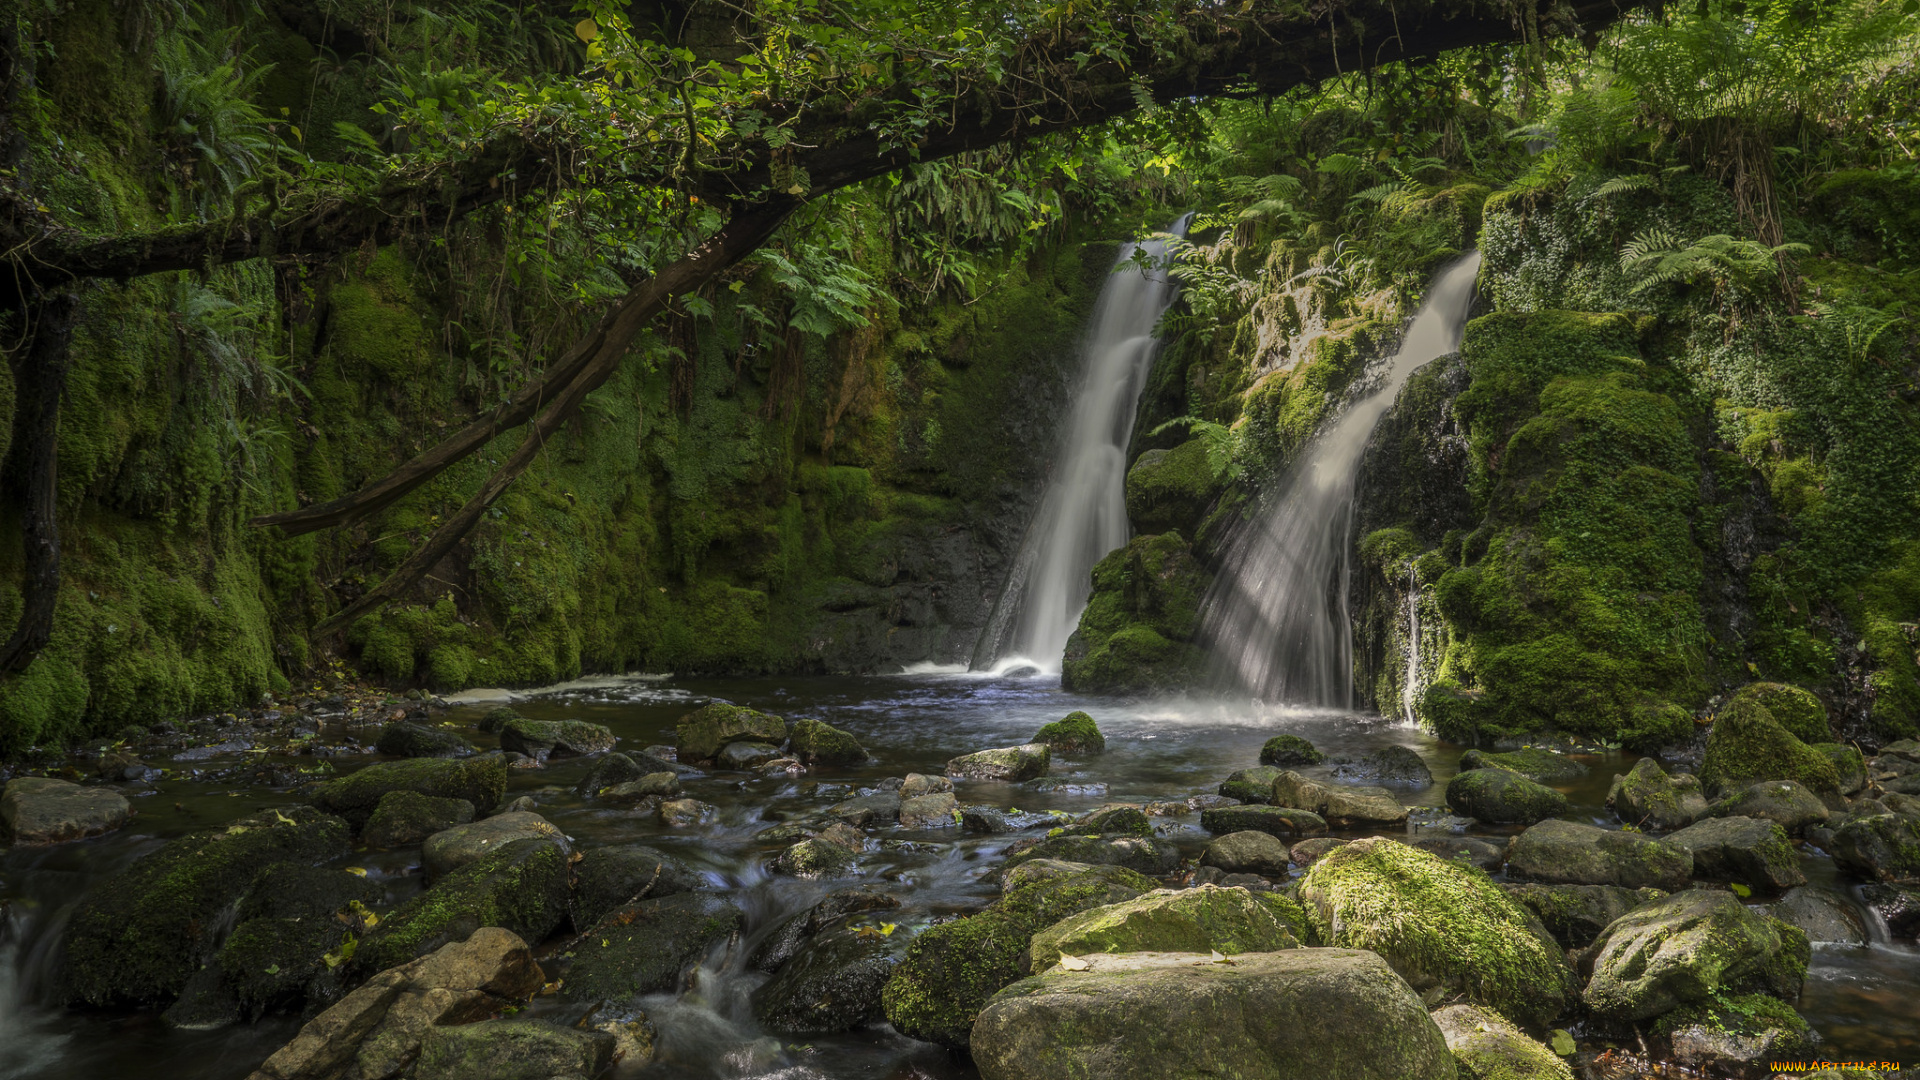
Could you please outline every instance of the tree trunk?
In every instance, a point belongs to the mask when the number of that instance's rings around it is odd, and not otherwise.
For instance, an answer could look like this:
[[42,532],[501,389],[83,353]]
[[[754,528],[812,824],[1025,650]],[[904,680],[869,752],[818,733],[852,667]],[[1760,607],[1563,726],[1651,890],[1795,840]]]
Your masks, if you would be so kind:
[[26,483],[24,524],[25,572],[22,584],[24,607],[12,636],[0,648],[0,673],[25,668],[50,639],[61,578],[59,533],[56,513],[57,493],[57,449],[59,410],[66,383],[73,318],[78,298],[65,292],[51,297],[38,306],[36,328],[18,381],[21,391],[15,442],[20,448]]

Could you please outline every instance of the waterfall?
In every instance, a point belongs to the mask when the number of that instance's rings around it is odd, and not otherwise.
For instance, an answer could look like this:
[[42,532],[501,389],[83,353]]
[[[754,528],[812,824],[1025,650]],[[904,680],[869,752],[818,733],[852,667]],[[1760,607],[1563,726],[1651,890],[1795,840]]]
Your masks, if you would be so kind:
[[[1091,569],[1101,558],[1131,538],[1125,503],[1126,449],[1131,438],[1137,404],[1158,347],[1152,328],[1177,296],[1177,287],[1162,270],[1147,271],[1131,266],[1138,250],[1156,265],[1167,251],[1164,241],[1150,240],[1122,247],[1112,275],[1101,292],[1083,345],[1081,370],[1057,463],[992,616],[975,651],[974,668],[1058,670],[1067,640],[1075,630],[1091,590]],[[1190,214],[1169,227],[1174,236],[1184,234]]]
[[1417,722],[1416,708],[1417,696],[1416,689],[1419,677],[1420,629],[1420,587],[1414,567],[1410,564],[1408,568],[1408,633],[1407,662],[1403,681],[1401,706],[1404,718],[1410,723]]
[[1219,573],[1205,603],[1202,633],[1225,680],[1265,701],[1351,708],[1354,702],[1348,578],[1355,482],[1362,455],[1373,430],[1411,374],[1426,363],[1458,349],[1480,261],[1477,251],[1454,262],[1436,274],[1426,299],[1368,395],[1354,402],[1313,440],[1267,496],[1261,509],[1224,545]]

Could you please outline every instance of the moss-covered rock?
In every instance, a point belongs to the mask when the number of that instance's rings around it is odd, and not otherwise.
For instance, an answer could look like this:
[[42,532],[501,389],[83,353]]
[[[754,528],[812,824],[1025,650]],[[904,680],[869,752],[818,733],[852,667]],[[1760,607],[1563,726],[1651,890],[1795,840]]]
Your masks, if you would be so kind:
[[818,720],[802,719],[791,724],[791,753],[803,763],[811,765],[846,765],[857,764],[868,760],[869,755],[852,735]]
[[882,1019],[881,992],[909,943],[905,936],[882,933],[871,918],[857,917],[818,930],[801,943],[792,957],[780,965],[775,977],[754,990],[749,1000],[756,1020],[769,1030],[790,1036],[840,1032]]
[[1279,735],[1269,738],[1262,746],[1259,757],[1260,764],[1284,767],[1319,764],[1325,760],[1325,755],[1319,751],[1306,739],[1292,735]]
[[1790,1006],[1776,998],[1761,993],[1718,997],[1714,1000],[1686,1005],[1661,1017],[1653,1030],[1669,1039],[1675,1061],[1695,1068],[1744,1069],[1755,1063],[1805,1059],[1819,1041],[1805,1020]]
[[1777,892],[1807,883],[1799,864],[1799,856],[1778,824],[1756,818],[1732,816],[1706,819],[1663,838],[1661,842],[1688,851],[1693,858],[1695,875],[1712,880],[1735,882],[1757,890]]
[[452,871],[426,891],[388,914],[359,944],[353,960],[361,971],[377,971],[402,964],[451,942],[461,940],[480,927],[501,927],[530,942],[540,942],[566,919],[569,894],[568,857],[558,846],[543,837],[514,840],[483,858]]
[[1667,831],[1684,828],[1706,812],[1708,804],[1697,777],[1688,774],[1670,775],[1650,756],[1639,760],[1628,773],[1616,775],[1607,797],[1607,803],[1623,823],[1644,829]]
[[1274,806],[1225,806],[1202,811],[1201,826],[1208,832],[1218,836],[1252,830],[1282,838],[1293,839],[1324,834],[1327,829],[1327,821],[1310,811]]
[[1611,925],[1592,946],[1592,977],[1583,994],[1587,1006],[1602,1015],[1625,1020],[1646,1020],[1687,1004],[1707,1001],[1718,994],[1761,990],[1783,997],[1797,997],[1811,954],[1805,935],[1792,926],[1746,909],[1730,892],[1689,889],[1635,909]]
[[1513,841],[1509,849],[1508,874],[1519,880],[1556,884],[1607,885],[1630,889],[1653,888],[1669,891],[1684,888],[1693,870],[1692,857],[1684,850],[1667,846],[1638,833],[1607,829],[1556,819],[1534,824]]
[[579,794],[591,797],[606,789],[664,772],[675,774],[694,772],[691,768],[643,751],[629,753],[610,752],[598,758],[574,789]]
[[1050,766],[1052,749],[1044,744],[1034,744],[985,750],[952,758],[946,763],[945,772],[948,777],[961,779],[988,780],[1016,783],[1045,776]]
[[1159,890],[1137,898],[1083,911],[1034,934],[1029,949],[1029,971],[1039,975],[1053,966],[1062,956],[1143,952],[1219,952],[1229,956],[1249,952],[1269,952],[1302,946],[1306,923],[1297,903],[1278,894],[1202,885],[1186,890]]
[[1261,766],[1256,768],[1236,770],[1218,787],[1217,794],[1238,800],[1243,803],[1267,803],[1271,801],[1273,784],[1283,770],[1273,766]]
[[682,760],[700,761],[712,759],[726,743],[744,739],[749,739],[779,744],[787,738],[787,725],[782,718],[747,708],[715,702],[682,717],[676,723],[677,742],[676,747]]
[[1838,792],[1840,783],[1832,762],[1824,755],[1812,749],[1774,719],[1770,711],[1754,697],[1732,699],[1718,714],[1709,732],[1700,773],[1702,782],[1714,797],[1722,797],[1757,782],[1768,780],[1795,780],[1817,794]]
[[1385,839],[1369,838],[1332,850],[1315,862],[1302,880],[1298,895],[1318,940],[1330,945],[1377,951],[1418,993],[1433,990],[1459,994],[1518,1023],[1538,1027],[1557,1016],[1577,986],[1563,953],[1526,910],[1507,897],[1481,870]]
[[1074,692],[1146,692],[1181,689],[1193,684],[1204,668],[1204,653],[1194,642],[1199,626],[1199,610],[1209,579],[1179,533],[1169,532],[1154,536],[1140,536],[1103,558],[1092,571],[1093,590],[1076,630],[1068,642],[1062,664],[1062,686]]
[[1822,801],[1802,785],[1789,780],[1762,782],[1738,791],[1708,808],[1707,814],[1714,817],[1742,816],[1767,820],[1779,826],[1790,836],[1803,835],[1807,829],[1825,824],[1832,814]]
[[284,862],[315,864],[348,851],[348,831],[342,820],[305,807],[293,807],[239,820],[224,828],[182,836],[96,886],[74,911],[63,936],[62,994],[70,1002],[95,1006],[163,1006],[171,1002],[211,954],[215,936],[228,909],[240,899],[265,867]]
[[1528,883],[1512,883],[1501,886],[1507,895],[1532,913],[1562,946],[1572,949],[1587,947],[1612,923],[1635,908],[1666,896],[1663,891],[1649,888],[1628,889],[1611,886],[1569,885],[1548,885]]
[[347,775],[316,785],[309,794],[309,801],[323,811],[341,817],[357,830],[364,826],[388,792],[409,791],[434,797],[464,799],[480,814],[488,813],[499,803],[506,789],[506,763],[497,754],[462,760],[414,759],[374,763]]
[[494,815],[482,820],[452,827],[428,838],[423,845],[422,860],[429,882],[437,880],[453,870],[477,861],[515,841],[530,838],[544,840],[555,845],[565,854],[571,854],[571,846],[565,834],[539,814],[528,811],[516,811]]
[[1284,879],[1291,869],[1292,851],[1287,842],[1264,831],[1246,830],[1220,836],[1209,843],[1199,858],[1199,865],[1215,867],[1227,873],[1249,873],[1272,879]]
[[688,892],[705,886],[705,879],[681,860],[655,848],[633,845],[592,848],[584,852],[573,868],[574,883],[569,900],[569,919],[575,932],[584,933],[609,912],[623,905]]
[[1153,825],[1138,805],[1121,803],[1104,806],[1088,813],[1063,830],[1070,835],[1105,836],[1121,835],[1141,837],[1150,837],[1154,835]]
[[1325,810],[1328,798],[1334,789],[1334,785],[1310,779],[1296,772],[1287,769],[1276,776],[1267,801],[1275,806],[1304,810],[1318,814]]
[[1858,748],[1849,744],[1824,742],[1813,744],[1810,748],[1825,757],[1833,765],[1839,784],[1841,794],[1852,796],[1861,791],[1866,785],[1866,769],[1864,756]]
[[456,733],[405,721],[394,721],[384,726],[375,747],[380,753],[395,757],[418,758],[458,757],[473,753],[473,746]]
[[611,750],[617,741],[609,728],[602,725],[576,720],[546,721],[518,718],[504,725],[499,732],[501,749],[542,760],[550,756],[586,756]]
[[1903,815],[1883,813],[1850,817],[1834,829],[1832,848],[1835,860],[1844,867],[1863,877],[1885,882],[1920,882],[1920,821]]
[[1456,812],[1487,823],[1506,824],[1531,824],[1569,811],[1570,804],[1564,795],[1519,773],[1500,768],[1478,768],[1460,772],[1450,779],[1446,791],[1448,805]]
[[1493,768],[1515,772],[1537,783],[1546,784],[1564,783],[1580,779],[1588,774],[1589,770],[1585,764],[1566,755],[1536,747],[1528,748],[1502,753],[1470,749],[1461,757],[1460,768],[1466,770]]
[[494,1019],[473,1023],[430,1027],[425,1033],[413,1074],[416,1080],[557,1080],[561,1078],[590,1078],[598,1076],[613,1062],[616,1036],[599,1030],[584,1031],[533,1019]]
[[1142,534],[1178,530],[1192,535],[1219,489],[1207,439],[1195,437],[1170,450],[1153,449],[1142,453],[1127,472],[1125,483],[1127,513],[1130,521]]
[[268,1011],[289,1007],[311,1012],[329,1003],[347,989],[339,963],[350,927],[359,928],[368,906],[377,902],[380,890],[365,878],[342,870],[279,862],[260,872],[236,912],[234,929],[220,948],[216,962],[226,988],[233,994],[244,1014],[255,1018]]
[[1042,726],[1029,742],[1048,746],[1057,752],[1070,756],[1082,756],[1103,753],[1106,747],[1104,736],[1091,716],[1083,711],[1074,711],[1061,719]]
[[1130,836],[1092,836],[1064,834],[1050,837],[1026,847],[1016,847],[1006,860],[1005,869],[1010,870],[1028,861],[1045,859],[1094,865],[1117,866],[1150,876],[1165,876],[1177,869],[1180,861],[1178,850],[1172,843],[1158,838]]
[[1441,1031],[1459,1066],[1462,1080],[1574,1080],[1571,1068],[1548,1047],[1528,1037],[1497,1013],[1472,1005],[1453,1005],[1435,1011],[1431,1017]]
[[422,794],[411,790],[395,790],[383,794],[362,830],[362,839],[371,848],[389,848],[419,843],[437,833],[475,820],[474,805],[465,798],[445,798]]
[[1729,703],[1752,701],[1766,708],[1770,716],[1795,737],[1808,744],[1831,742],[1833,737],[1824,703],[1812,693],[1799,687],[1773,682],[1757,682],[1742,687],[1730,696]]
[[565,1001],[624,1003],[643,995],[673,987],[683,972],[699,962],[711,947],[730,938],[744,926],[745,914],[727,898],[709,892],[687,892],[622,906],[604,915],[585,935],[562,985],[561,994]]

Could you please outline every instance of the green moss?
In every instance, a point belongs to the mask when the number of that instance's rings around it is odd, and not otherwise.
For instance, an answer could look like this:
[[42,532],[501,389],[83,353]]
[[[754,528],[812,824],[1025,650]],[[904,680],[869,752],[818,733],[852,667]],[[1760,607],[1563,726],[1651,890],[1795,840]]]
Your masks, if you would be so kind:
[[1720,797],[1764,780],[1794,780],[1816,793],[1838,793],[1839,779],[1833,764],[1824,754],[1812,749],[1777,722],[1756,695],[1736,696],[1717,715],[1708,736],[1699,776],[1711,795]]
[[1071,755],[1099,754],[1105,751],[1105,739],[1093,718],[1084,711],[1075,711],[1059,720],[1043,725],[1029,742],[1046,745],[1063,754]]
[[356,968],[369,974],[407,962],[450,941],[464,940],[475,929],[486,926],[505,927],[533,944],[542,941],[566,919],[569,890],[566,855],[559,846],[541,837],[513,840],[481,859],[455,869],[423,893],[391,912],[360,942],[353,957]]
[[1143,532],[1183,531],[1190,534],[1200,523],[1205,511],[1216,495],[1219,487],[1207,439],[1193,438],[1171,450],[1150,450],[1140,456],[1129,470],[1125,482],[1127,515],[1133,525]]
[[378,762],[314,787],[308,797],[313,804],[350,822],[356,829],[365,824],[387,794],[397,791],[409,791],[437,798],[462,798],[474,807],[476,814],[488,814],[498,805],[505,791],[506,770],[503,758],[496,754],[463,760],[451,760],[424,758]]
[[1134,692],[1184,688],[1198,677],[1204,657],[1192,641],[1198,631],[1199,609],[1209,581],[1178,532],[1133,539],[1128,546],[1108,554],[1093,568],[1093,593],[1067,646],[1063,666],[1063,686],[1076,691]]
[[1281,767],[1320,764],[1326,756],[1319,751],[1308,741],[1297,736],[1287,735],[1278,735],[1267,740],[1262,746],[1259,757],[1261,764]]
[[1268,952],[1297,947],[1302,944],[1283,912],[1261,901],[1267,893],[1253,893],[1243,889],[1204,886],[1175,892],[1159,892],[1081,912],[1034,934],[1029,947],[1030,971],[1040,975],[1063,956],[1151,951],[1204,953],[1214,951],[1230,956],[1246,952]]
[[1729,702],[1751,700],[1765,707],[1773,719],[1798,739],[1809,744],[1829,742],[1832,737],[1824,704],[1810,692],[1800,688],[1777,683],[1752,683],[1738,690]]

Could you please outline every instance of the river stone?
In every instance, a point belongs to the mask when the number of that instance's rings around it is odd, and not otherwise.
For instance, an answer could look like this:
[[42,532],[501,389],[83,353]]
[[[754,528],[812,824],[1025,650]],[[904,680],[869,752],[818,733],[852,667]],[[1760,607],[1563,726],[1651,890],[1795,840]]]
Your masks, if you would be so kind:
[[722,769],[743,771],[752,769],[780,757],[780,752],[777,746],[762,741],[731,741],[723,747],[715,757],[715,767]]
[[[861,886],[832,892],[812,907],[785,920],[776,927],[755,950],[749,960],[751,969],[767,973],[774,973],[798,953],[803,943],[813,936],[844,922],[847,916],[868,912],[899,909],[899,900],[870,886]],[[903,944],[908,936],[903,934],[899,936]]]
[[714,945],[728,940],[744,926],[745,914],[731,900],[710,892],[686,892],[623,906],[608,913],[589,931],[575,949],[575,959],[561,986],[561,998],[566,1001],[623,1003],[650,993],[674,989],[683,973],[698,963]]
[[405,721],[394,721],[384,727],[376,744],[378,752],[389,756],[407,758],[433,758],[465,756],[474,752],[473,746],[456,733]]
[[1612,924],[1596,941],[1590,956],[1593,974],[1583,995],[1587,1006],[1599,1014],[1622,1020],[1646,1020],[1688,1003],[1704,1001],[1722,992],[1737,993],[1760,990],[1790,999],[1798,996],[1810,955],[1806,936],[1791,925],[1747,909],[1730,893],[1714,890],[1687,890],[1637,908]]
[[573,866],[574,886],[569,899],[569,921],[575,933],[584,932],[615,908],[649,899],[655,899],[703,888],[706,880],[681,860],[659,849],[637,845],[587,849]]
[[756,989],[749,999],[755,1018],[765,1029],[788,1036],[841,1032],[882,1020],[881,993],[909,943],[908,935],[881,933],[869,917],[855,916],[809,936],[773,978]]
[[902,797],[892,792],[882,792],[873,795],[856,797],[834,804],[828,808],[827,813],[857,828],[877,827],[896,823],[903,803]]
[[883,1015],[903,1035],[954,1048],[966,1048],[979,1011],[994,993],[1026,974],[1032,935],[1082,910],[1116,903],[1140,895],[1150,883],[1110,872],[1089,871],[1047,877],[1016,886],[978,914],[929,927],[914,938],[882,992]]
[[903,800],[916,798],[927,795],[954,791],[953,782],[945,776],[933,776],[917,773],[910,773],[904,778],[898,793]]
[[1664,897],[1666,893],[1655,888],[1627,889],[1613,886],[1513,883],[1501,885],[1507,895],[1535,915],[1557,942],[1568,948],[1583,948],[1589,945],[1613,922],[1642,905]]
[[1811,943],[1828,943],[1854,945],[1866,945],[1869,939],[1865,925],[1856,909],[1842,896],[1830,889],[1809,885],[1792,888],[1766,910],[1768,914],[1801,930]]
[[1328,852],[1349,842],[1348,840],[1329,837],[1319,837],[1301,841],[1289,848],[1289,861],[1297,866],[1305,867],[1310,865]]
[[1858,748],[1851,745],[1838,743],[1815,743],[1811,748],[1826,758],[1833,766],[1839,782],[1839,790],[1842,794],[1850,796],[1856,795],[1866,786],[1867,776],[1864,756]]
[[901,828],[918,830],[944,828],[956,826],[955,815],[957,800],[951,792],[937,792],[903,800],[898,814],[898,821]]
[[390,791],[382,797],[363,829],[362,838],[370,848],[391,848],[420,843],[435,834],[473,821],[476,811],[467,799],[434,797],[411,791]]
[[1259,762],[1264,765],[1281,766],[1316,765],[1325,761],[1325,755],[1316,749],[1308,740],[1292,735],[1278,735],[1267,740],[1263,745],[1259,755]]
[[1478,1006],[1462,1004],[1436,1010],[1431,1016],[1460,1067],[1463,1080],[1575,1080],[1571,1068],[1548,1047],[1530,1038],[1498,1014]]
[[1404,825],[1410,813],[1390,792],[1378,787],[1356,787],[1352,788],[1333,788],[1328,793],[1323,814],[1327,824],[1342,827],[1383,827]]
[[1861,894],[1863,901],[1885,924],[1891,937],[1912,939],[1920,934],[1920,889],[1881,884],[1870,884],[1862,887]]
[[1107,804],[1090,812],[1065,829],[1068,834],[1095,836],[1124,835],[1151,837],[1154,833],[1152,824],[1137,804]]
[[108,787],[85,787],[58,779],[43,777],[20,777],[8,782],[0,796],[0,816],[16,845],[38,845],[63,843],[112,831],[124,825],[131,815],[130,804],[120,793]]
[[[379,901],[381,890],[367,879],[343,870],[277,862],[258,874],[234,915],[235,926],[219,950],[216,963],[223,992],[231,995],[240,1019],[256,1019],[270,1009],[295,1008],[315,1013],[333,1002],[347,989],[340,966],[325,964],[325,957],[342,949],[350,926],[358,930],[364,910]],[[193,996],[190,990],[176,1008]]]
[[695,769],[644,751],[629,752],[610,752],[596,759],[586,775],[574,790],[584,796],[593,796],[605,789],[636,781],[648,776],[663,772],[681,775],[696,773]]
[[1250,873],[1269,878],[1284,879],[1291,868],[1290,849],[1285,842],[1264,831],[1245,830],[1218,837],[1208,844],[1199,859],[1200,865],[1216,867],[1228,873]]
[[423,759],[377,762],[347,775],[314,786],[308,800],[320,810],[341,817],[357,830],[364,826],[384,796],[393,791],[408,791],[440,798],[462,798],[472,805],[476,815],[488,813],[498,805],[506,788],[506,764],[500,755],[487,755],[461,760]]
[[719,809],[712,805],[692,798],[683,798],[662,802],[658,810],[658,816],[662,824],[671,827],[688,827],[709,824],[718,819]]
[[1098,1077],[1102,1080],[1160,1080],[1177,1077],[1237,1077],[1246,1080],[1453,1080],[1457,1069],[1443,1037],[1416,996],[1377,955],[1349,949],[1292,949],[1240,956],[1229,964],[1209,964],[1207,954],[1136,954],[1090,957],[1088,971],[1053,970],[1021,981],[995,995],[972,1030],[972,1055],[985,1080],[1059,1080],[1063,1077]]
[[1059,878],[1086,875],[1126,887],[1136,893],[1151,891],[1159,886],[1154,881],[1134,871],[1116,865],[1082,863],[1043,858],[1027,861],[1006,869],[1001,875],[1001,891],[1006,893],[1026,884]]
[[1836,863],[1862,877],[1887,882],[1920,882],[1920,821],[1900,815],[1889,813],[1850,817],[1834,830],[1831,850]]
[[522,718],[508,723],[499,733],[501,749],[544,761],[547,757],[587,756],[611,750],[617,741],[608,727],[579,720],[539,721]]
[[413,1080],[585,1080],[599,1075],[611,1065],[617,1039],[610,1033],[566,1028],[536,1019],[498,1019],[469,1024],[432,1027],[425,1033]]
[[1708,804],[1697,777],[1685,774],[1671,776],[1650,756],[1639,760],[1628,773],[1616,776],[1606,800],[1622,822],[1639,828],[1665,832],[1683,828],[1707,812]]
[[1801,836],[1809,828],[1825,824],[1830,816],[1830,811],[1819,798],[1801,784],[1788,780],[1757,783],[1708,808],[1707,813],[1714,817],[1741,816],[1768,820],[1778,824],[1788,835]]
[[1297,838],[1322,834],[1327,830],[1327,822],[1312,811],[1272,806],[1243,806],[1212,808],[1202,812],[1202,828],[1216,836],[1247,831],[1263,832],[1276,837]]
[[1491,768],[1515,772],[1537,783],[1550,784],[1571,782],[1587,775],[1589,770],[1586,765],[1570,757],[1543,748],[1525,748],[1500,754],[1471,748],[1462,756],[1459,766],[1462,771]]
[[429,883],[456,869],[476,861],[514,841],[528,838],[543,839],[558,846],[564,855],[572,852],[566,835],[539,814],[528,812],[510,812],[448,829],[430,836],[423,845],[423,862]]
[[1805,1021],[1788,1004],[1762,994],[1748,994],[1687,1006],[1660,1018],[1655,1030],[1668,1035],[1674,1061],[1709,1075],[1746,1075],[1760,1061],[1778,1061],[1808,1058],[1816,1040]]
[[1016,831],[1017,827],[1005,812],[993,807],[976,805],[959,808],[961,826],[964,832],[972,834],[1002,834]]
[[813,837],[801,841],[789,847],[778,856],[773,865],[774,872],[810,879],[850,876],[857,873],[856,860],[858,850],[822,837]]
[[1173,873],[1179,866],[1180,856],[1173,844],[1160,839],[1125,836],[1106,837],[1063,835],[1046,839],[1008,856],[1005,866],[1010,869],[1032,859],[1051,859],[1100,865],[1120,866],[1148,876],[1162,877]]
[[967,779],[1018,782],[1039,778],[1047,773],[1050,763],[1050,748],[1043,744],[1034,744],[986,750],[953,758],[947,763],[945,771],[949,777]]
[[1365,755],[1356,761],[1337,763],[1333,769],[1333,777],[1347,781],[1364,780],[1413,786],[1430,786],[1433,781],[1431,771],[1419,754],[1409,748],[1395,745]]
[[347,853],[349,841],[345,822],[307,807],[293,807],[235,821],[224,828],[184,835],[92,887],[76,908],[64,931],[60,991],[66,1002],[101,1007],[163,1007],[173,1001],[212,953],[213,931],[264,869],[279,862],[315,864]]
[[1796,780],[1818,795],[1839,792],[1839,776],[1830,760],[1784,728],[1756,698],[1736,696],[1719,712],[1709,732],[1700,771],[1701,780],[1710,795],[1721,798],[1764,780]]
[[1105,740],[1092,717],[1084,711],[1075,711],[1060,720],[1051,722],[1041,727],[1029,743],[1049,746],[1053,750],[1071,757],[1101,754],[1105,749]]
[[504,844],[485,857],[455,869],[425,891],[386,915],[360,942],[353,960],[360,970],[377,970],[398,965],[466,937],[479,927],[501,927],[528,941],[541,942],[566,920],[569,895],[568,857],[548,838],[524,838]]
[[1333,790],[1333,786],[1323,782],[1312,780],[1294,771],[1281,771],[1275,778],[1267,800],[1274,806],[1304,810],[1318,814],[1324,811],[1328,797]]
[[1497,871],[1505,862],[1505,847],[1471,837],[1443,836],[1426,836],[1406,841],[1412,846],[1429,852],[1441,858],[1466,862],[1490,873]]
[[695,761],[713,758],[726,743],[744,739],[779,744],[787,739],[787,725],[782,718],[750,709],[723,703],[713,703],[680,718],[676,726],[678,754],[681,760]]
[[1254,768],[1239,770],[1229,775],[1217,790],[1217,794],[1239,800],[1243,803],[1266,803],[1271,802],[1273,783],[1283,770],[1270,766],[1262,766]]
[[1735,882],[1772,893],[1807,883],[1799,864],[1799,857],[1780,826],[1771,821],[1745,817],[1707,818],[1662,839],[1662,843],[1688,851],[1693,859],[1693,874],[1708,879]]
[[1296,902],[1278,894],[1202,885],[1184,890],[1158,890],[1130,900],[1083,911],[1034,934],[1029,947],[1029,972],[1040,975],[1065,956],[1146,952],[1218,952],[1229,956],[1299,947],[1306,932],[1305,918]]
[[643,776],[635,780],[616,784],[600,789],[597,796],[611,803],[635,803],[651,798],[669,798],[680,793],[680,780],[678,774],[671,772],[658,772]]
[[1450,779],[1446,791],[1448,805],[1457,813],[1472,817],[1482,822],[1500,824],[1530,824],[1568,812],[1571,806],[1565,796],[1516,772],[1500,768],[1479,768],[1460,772]]
[[870,756],[851,734],[815,719],[800,719],[791,724],[790,747],[792,755],[807,765],[851,765],[865,762]]
[[1628,889],[1653,888],[1671,892],[1685,887],[1692,873],[1692,857],[1685,850],[1669,846],[1639,834],[1553,819],[1529,827],[1511,843],[1508,854],[1508,872],[1514,879],[1556,884],[1612,885]]
[[1557,1016],[1577,985],[1563,953],[1529,913],[1504,894],[1484,872],[1384,838],[1367,838],[1333,850],[1315,862],[1302,879],[1298,894],[1317,940],[1330,945],[1376,951],[1419,993],[1438,990],[1491,1008],[1517,1023],[1538,1028]]
[[1797,738],[1810,745],[1829,741],[1832,737],[1826,707],[1816,695],[1804,689],[1782,683],[1758,682],[1741,687],[1730,696],[1729,704],[1751,700],[1765,707],[1774,720]]

